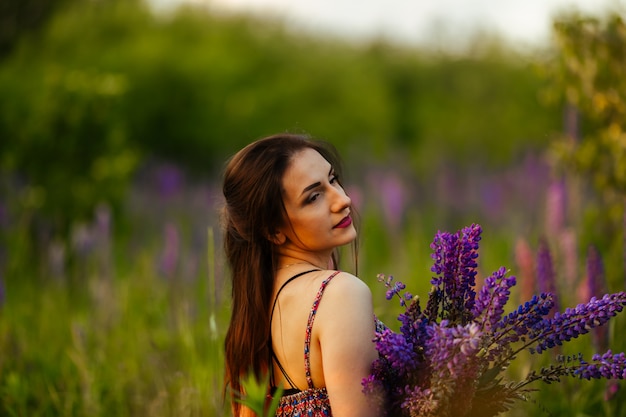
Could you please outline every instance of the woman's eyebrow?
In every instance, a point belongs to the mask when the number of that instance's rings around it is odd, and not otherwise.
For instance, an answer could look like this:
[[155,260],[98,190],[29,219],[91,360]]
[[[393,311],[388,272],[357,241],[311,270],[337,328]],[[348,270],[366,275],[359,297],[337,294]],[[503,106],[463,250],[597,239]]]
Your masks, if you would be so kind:
[[316,182],[304,188],[304,189],[301,194],[301,195],[306,193],[307,192],[320,186],[321,184],[321,182]]
[[[301,195],[321,185],[321,182],[316,182],[304,188],[301,194]],[[334,170],[332,166],[331,167],[328,174],[329,176],[333,174]]]

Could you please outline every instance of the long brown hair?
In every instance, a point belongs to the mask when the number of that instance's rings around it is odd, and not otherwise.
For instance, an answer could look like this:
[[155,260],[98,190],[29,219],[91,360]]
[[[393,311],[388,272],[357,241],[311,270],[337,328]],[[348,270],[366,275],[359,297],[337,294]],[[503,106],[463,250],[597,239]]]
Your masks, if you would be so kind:
[[330,163],[341,178],[339,159],[334,147],[326,143],[314,140],[305,135],[278,134],[255,141],[242,149],[229,160],[224,173],[223,192],[225,198],[224,215],[224,249],[232,277],[232,314],[225,342],[225,355],[226,363],[225,386],[229,387],[235,417],[239,414],[241,407],[235,400],[242,391],[241,378],[252,372],[259,381],[266,375],[270,366],[269,338],[270,332],[269,312],[274,282],[274,273],[277,266],[277,255],[269,238],[287,220],[283,200],[282,185],[283,177],[294,155],[300,151],[309,148],[316,150]]

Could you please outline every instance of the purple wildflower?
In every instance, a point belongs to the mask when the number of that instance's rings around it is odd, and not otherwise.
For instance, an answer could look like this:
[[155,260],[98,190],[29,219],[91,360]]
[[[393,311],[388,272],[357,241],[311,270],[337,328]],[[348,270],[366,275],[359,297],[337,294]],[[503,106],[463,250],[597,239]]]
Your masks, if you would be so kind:
[[[457,322],[464,323],[468,322],[470,313],[474,305],[475,293],[474,289],[475,283],[475,277],[477,273],[478,243],[481,238],[482,228],[475,224],[454,234],[443,232],[438,232],[431,246],[433,251],[432,257],[435,261],[431,271],[437,274],[430,282],[436,287],[433,291],[436,298],[435,304],[430,303],[426,310],[430,313],[429,318],[434,321],[439,314],[447,314],[442,318]],[[443,304],[443,310],[439,311],[437,304]]]
[[604,401],[609,401],[615,398],[620,388],[620,385],[618,381],[614,380],[608,380],[606,385],[604,397]]
[[479,375],[480,365],[477,355],[481,347],[482,333],[476,322],[463,326],[459,325],[447,328],[448,323],[444,320],[438,325],[429,326],[429,338],[425,344],[426,355],[430,358],[431,388],[442,409],[437,411],[443,415],[466,415],[471,407],[471,400],[475,392],[477,379]]
[[566,193],[565,182],[561,179],[552,182],[548,188],[546,198],[546,230],[549,235],[557,237],[564,228],[565,224],[566,198]]
[[478,320],[482,324],[482,328],[486,330],[491,329],[500,321],[504,313],[504,308],[509,299],[510,293],[510,289],[515,285],[516,281],[515,277],[505,277],[506,269],[502,267],[489,277],[488,277],[479,293],[473,309],[473,317]]
[[467,365],[471,362],[481,346],[480,340],[482,334],[478,325],[474,323],[463,326],[459,325],[452,327],[447,327],[449,323],[445,319],[438,325],[429,326],[428,331],[429,338],[426,343],[426,352],[431,359],[434,376],[446,379],[450,376],[459,376],[463,374]]
[[380,409],[385,410],[385,387],[382,381],[377,378],[377,374],[373,373],[367,377],[362,380],[363,393],[372,399],[373,401]]
[[[604,266],[600,255],[594,246],[590,246],[588,250],[586,269],[586,284],[587,299],[594,296],[598,297],[607,292],[604,271]],[[598,327],[591,332],[592,340],[597,350],[602,351],[608,349],[608,340],[609,336],[607,327]]]
[[608,379],[626,379],[626,355],[622,352],[618,354],[613,354],[609,349],[604,355],[595,354],[592,359],[592,363],[582,363],[579,368],[574,371],[574,374],[578,376],[582,379],[599,379],[603,378]]
[[621,312],[626,304],[626,292],[618,292],[620,293],[607,294],[600,299],[593,297],[587,304],[579,304],[574,309],[569,308],[562,314],[557,312],[552,319],[544,319],[533,328],[529,336],[534,341],[536,341],[536,347],[531,351],[539,353],[549,348],[554,347],[588,332],[592,329],[600,326],[606,323],[612,317]]
[[405,313],[403,313],[398,316],[398,320],[402,323],[400,330],[407,340],[412,340],[420,346],[422,346],[427,337],[427,333],[426,328],[428,324],[428,320],[423,316],[418,299],[415,299],[408,307]]
[[[531,372],[520,382],[507,382],[503,373],[520,352],[527,349],[534,353],[540,353],[602,326],[626,306],[626,292],[607,294],[601,298],[591,298],[588,302],[550,316],[555,306],[555,284],[550,253],[544,240],[538,254],[537,269],[543,291],[506,315],[504,310],[516,281],[516,277],[506,277],[506,268],[500,268],[486,279],[477,295],[474,289],[481,227],[474,225],[454,234],[438,232],[432,245],[434,264],[431,270],[437,275],[431,281],[434,286],[429,295],[426,308],[422,310],[418,299],[400,295],[406,285],[380,274],[379,279],[387,288],[386,298],[399,297],[405,310],[398,318],[401,323],[400,334],[387,329],[377,334],[375,341],[380,358],[373,363],[371,376],[363,380],[364,390],[372,395],[380,395],[380,389],[385,391],[386,414],[396,416],[454,417],[494,416],[508,410],[515,401],[524,400],[531,390],[525,386],[535,381],[556,382],[563,376],[575,376],[585,379],[599,378],[612,379],[626,379],[626,359],[624,353],[596,355],[591,362],[584,362],[580,353],[576,364],[569,359]],[[616,385],[611,385],[610,395],[614,395]]]
[[379,182],[380,187],[378,188],[383,192],[382,200],[384,216],[390,226],[395,230],[399,228],[405,211],[407,198],[407,189],[400,177],[393,175],[384,175]]
[[529,300],[535,293],[535,264],[534,255],[529,245],[525,239],[519,238],[515,245],[515,257],[518,270],[517,276],[520,283],[520,300]]
[[184,181],[183,173],[179,167],[171,164],[165,164],[157,168],[155,177],[157,187],[159,193],[163,199],[170,199],[179,193],[182,188]]
[[432,390],[428,388],[424,389],[418,386],[412,387],[414,388],[406,387],[404,393],[405,399],[401,405],[402,408],[408,410],[411,416],[430,416],[436,413],[440,406],[440,401],[436,399]]
[[539,296],[534,296],[528,301],[506,316],[498,323],[492,329],[495,341],[497,341],[501,344],[508,344],[516,342],[524,338],[525,335],[548,315],[554,304],[552,295],[544,293]]
[[401,306],[406,306],[406,301],[410,301],[412,299],[412,295],[408,292],[405,292],[404,295],[400,295],[400,292],[406,288],[406,285],[399,280],[392,284],[394,278],[391,274],[388,277],[383,274],[378,274],[377,278],[379,282],[382,282],[388,289],[386,292],[386,299],[390,300],[396,295],[399,297]]
[[385,329],[382,333],[378,333],[374,339],[378,351],[400,375],[408,374],[417,364],[417,356],[414,350],[413,344],[405,339],[403,335],[392,332],[390,329]]
[[541,293],[549,293],[553,294],[556,311],[560,311],[557,294],[556,281],[556,277],[553,265],[552,258],[549,246],[546,240],[542,239],[539,244],[539,247],[537,253],[537,261],[536,265],[537,269],[537,278],[538,288]]
[[[526,348],[526,344],[529,340],[529,332],[545,319],[543,318],[548,315],[552,309],[554,304],[552,295],[543,293],[539,296],[535,296],[512,312],[505,316],[492,328],[492,337],[486,359],[494,361],[494,367],[504,366],[513,359],[518,352]],[[519,342],[523,343],[522,347],[513,350],[512,345]]]

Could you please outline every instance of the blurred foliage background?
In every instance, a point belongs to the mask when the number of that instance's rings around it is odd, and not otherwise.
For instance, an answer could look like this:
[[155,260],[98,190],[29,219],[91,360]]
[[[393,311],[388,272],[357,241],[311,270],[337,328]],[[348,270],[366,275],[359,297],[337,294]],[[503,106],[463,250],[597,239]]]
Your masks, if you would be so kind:
[[[14,416],[229,415],[222,400],[222,340],[228,321],[228,283],[221,258],[219,229],[220,173],[226,158],[257,137],[283,131],[300,132],[333,142],[345,159],[350,193],[361,214],[361,244],[358,273],[373,289],[378,314],[392,324],[398,311],[386,305],[375,274],[391,273],[425,296],[429,287],[429,244],[437,229],[453,231],[475,221],[486,231],[480,264],[485,276],[503,264],[526,283],[515,296],[520,303],[537,288],[534,256],[541,242],[547,242],[553,254],[557,283],[564,300],[574,305],[587,284],[590,247],[602,257],[606,291],[624,291],[624,192],[626,185],[626,80],[626,31],[622,15],[612,12],[600,17],[565,14],[554,19],[554,42],[542,49],[523,52],[495,38],[477,36],[466,50],[453,52],[396,45],[382,39],[357,42],[293,31],[277,20],[189,5],[161,15],[139,0],[5,0],[0,8],[0,414]],[[626,409],[604,383],[544,387],[521,413],[531,416],[545,408],[556,415],[626,415]],[[621,352],[626,345],[617,335],[624,319],[614,324],[612,344]],[[588,353],[594,347],[584,341],[574,348]]]

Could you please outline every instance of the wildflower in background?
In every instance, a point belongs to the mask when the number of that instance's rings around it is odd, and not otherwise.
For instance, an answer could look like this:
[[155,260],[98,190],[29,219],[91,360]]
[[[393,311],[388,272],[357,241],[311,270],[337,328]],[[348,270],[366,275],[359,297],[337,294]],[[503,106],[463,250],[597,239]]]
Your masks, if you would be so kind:
[[110,279],[112,276],[113,265],[111,249],[112,242],[111,233],[112,224],[111,217],[111,211],[108,205],[104,204],[100,204],[96,209],[95,214],[95,222],[94,227],[96,243],[98,248],[97,254],[98,258],[98,268],[101,276],[106,279]]
[[374,175],[370,178],[373,188],[379,190],[382,194],[380,200],[382,204],[383,215],[387,223],[392,230],[397,231],[401,225],[406,208],[407,200],[407,188],[401,178],[394,174],[384,173],[378,175]]
[[[536,295],[507,315],[504,311],[516,280],[502,267],[485,280],[478,294],[473,290],[477,266],[478,248],[481,232],[480,226],[473,225],[454,234],[438,232],[433,242],[434,276],[426,308],[422,310],[418,298],[400,294],[406,285],[379,274],[379,279],[388,289],[386,298],[399,297],[406,310],[397,318],[401,323],[400,334],[387,328],[378,332],[375,341],[379,356],[372,366],[372,374],[363,380],[364,392],[382,399],[388,416],[450,417],[490,417],[507,410],[517,401],[526,399],[532,390],[527,386],[535,381],[554,382],[565,376],[587,379],[626,379],[626,354],[608,351],[593,356],[589,362],[579,355],[538,370],[532,370],[522,381],[507,381],[504,372],[519,353],[525,350],[537,355],[605,324],[626,306],[626,292],[607,294],[550,316],[555,308],[555,294],[547,292]],[[549,253],[544,245],[539,262],[545,280],[551,267]]]
[[519,272],[518,275],[519,281],[521,285],[520,294],[520,300],[529,300],[536,291],[535,284],[536,284],[535,273],[535,267],[534,256],[528,243],[524,238],[519,238],[515,245],[515,258],[517,267]]
[[[593,296],[597,297],[607,292],[607,286],[602,259],[600,254],[595,246],[590,245],[587,252],[586,273],[585,277],[579,289],[579,295],[582,301],[588,300]],[[608,349],[609,341],[609,330],[607,326],[593,328],[591,335],[592,341],[594,348],[598,351],[604,351]],[[604,396],[605,402],[615,398],[620,387],[618,382],[614,380],[608,380],[606,386]]]
[[179,236],[178,229],[174,224],[168,223],[164,229],[164,246],[160,260],[160,269],[164,276],[170,278],[174,276],[178,268],[179,256]]
[[89,225],[82,223],[75,223],[72,228],[71,241],[71,248],[74,254],[84,261],[94,250],[96,244],[94,231]]
[[539,243],[539,247],[537,251],[537,259],[536,263],[537,271],[537,284],[539,292],[552,294],[554,298],[555,308],[556,312],[560,310],[558,300],[558,294],[556,282],[556,276],[553,264],[552,257],[548,243],[545,239],[541,239]]
[[171,199],[180,193],[183,187],[184,179],[183,172],[177,166],[170,164],[163,164],[157,168],[155,176],[156,183],[160,197],[165,200]]
[[[607,292],[607,287],[604,272],[604,266],[600,255],[595,247],[591,245],[588,249],[586,268],[586,275],[582,285],[583,293],[583,302],[588,300],[592,297],[599,297]],[[594,328],[592,335],[592,341],[596,350],[606,350],[608,347],[608,328],[604,327]]]
[[577,240],[575,232],[571,229],[564,229],[557,240],[560,248],[561,259],[561,263],[563,271],[563,275],[567,284],[567,285],[574,286],[578,278],[577,273],[578,271]]
[[560,179],[561,180],[554,180],[548,187],[546,197],[546,232],[547,236],[560,236],[561,233],[565,226],[566,200],[566,189],[564,180]]
[[351,201],[354,208],[360,211],[364,204],[364,198],[362,189],[359,187],[354,185],[346,186],[346,194],[350,196]]

